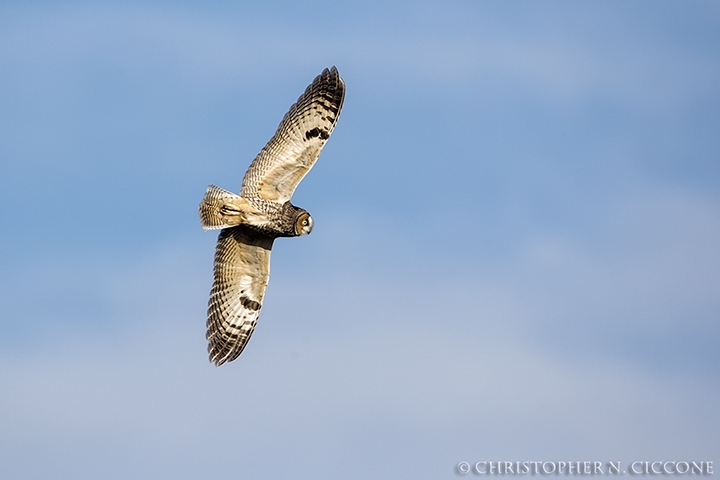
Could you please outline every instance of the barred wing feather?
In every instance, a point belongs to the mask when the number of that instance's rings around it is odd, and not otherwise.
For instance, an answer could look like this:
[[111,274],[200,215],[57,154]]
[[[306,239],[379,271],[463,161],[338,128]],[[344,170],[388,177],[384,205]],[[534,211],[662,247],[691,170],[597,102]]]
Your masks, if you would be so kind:
[[242,197],[257,197],[282,204],[290,199],[298,184],[315,163],[322,149],[333,130],[341,110],[345,92],[345,85],[336,68],[332,67],[323,71],[307,88],[283,118],[275,134],[250,165],[244,177],[241,192]]
[[208,306],[207,335],[209,357],[217,366],[235,359],[240,355],[251,336],[258,319],[269,277],[270,254],[273,242],[273,238],[262,235],[244,226],[223,229],[219,235],[216,248],[214,270],[214,281]]

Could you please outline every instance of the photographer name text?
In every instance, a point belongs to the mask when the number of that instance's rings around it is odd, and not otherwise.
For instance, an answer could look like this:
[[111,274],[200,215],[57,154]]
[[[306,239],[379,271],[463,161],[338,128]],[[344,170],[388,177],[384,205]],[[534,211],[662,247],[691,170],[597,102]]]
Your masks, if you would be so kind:
[[637,461],[626,463],[621,462],[581,461],[483,461],[472,463],[464,461],[457,464],[457,472],[462,475],[469,474],[493,476],[500,475],[588,475],[622,475],[626,474],[642,476],[649,475],[679,476],[692,475],[713,476],[713,461]]

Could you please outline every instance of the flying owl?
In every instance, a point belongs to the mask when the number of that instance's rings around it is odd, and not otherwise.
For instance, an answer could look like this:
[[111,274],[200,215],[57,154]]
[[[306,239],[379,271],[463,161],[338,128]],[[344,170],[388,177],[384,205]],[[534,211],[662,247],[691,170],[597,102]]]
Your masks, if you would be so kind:
[[209,299],[207,317],[207,334],[209,359],[218,366],[235,359],[241,354],[252,334],[258,319],[269,277],[270,252],[276,237],[291,237],[309,234],[313,227],[313,219],[307,211],[291,204],[290,199],[299,183],[313,166],[336,124],[344,99],[345,85],[336,68],[332,67],[318,75],[283,118],[275,134],[252,162],[244,176],[239,195],[213,185],[209,186],[199,208],[199,215],[203,229],[222,229],[218,238],[214,262],[214,280]]

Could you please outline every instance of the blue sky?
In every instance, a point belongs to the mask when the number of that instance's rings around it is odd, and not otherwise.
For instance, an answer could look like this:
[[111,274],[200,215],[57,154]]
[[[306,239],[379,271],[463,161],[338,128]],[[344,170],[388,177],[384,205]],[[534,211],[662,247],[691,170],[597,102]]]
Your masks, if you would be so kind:
[[[311,4],[286,2],[186,2],[4,2],[0,4],[0,210],[5,226],[0,232],[0,476],[25,479],[144,478],[455,478],[458,461],[703,461],[717,461],[720,382],[720,8],[715,2],[367,2]],[[217,369],[206,360],[204,327],[216,234],[200,230],[196,207],[208,183],[238,191],[244,170],[307,84],[326,66],[337,65],[348,89],[339,124],[315,167],[298,188],[292,202],[312,212],[316,227],[309,237],[276,241],[265,305],[253,338],[239,360]]]

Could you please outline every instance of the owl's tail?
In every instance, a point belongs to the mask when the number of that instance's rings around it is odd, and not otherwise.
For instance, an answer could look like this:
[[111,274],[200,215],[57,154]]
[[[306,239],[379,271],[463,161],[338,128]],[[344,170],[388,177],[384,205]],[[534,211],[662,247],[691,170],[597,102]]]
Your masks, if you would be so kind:
[[199,206],[199,214],[202,228],[206,230],[227,228],[246,223],[259,212],[245,199],[236,194],[223,189],[214,185],[209,185],[205,195]]

